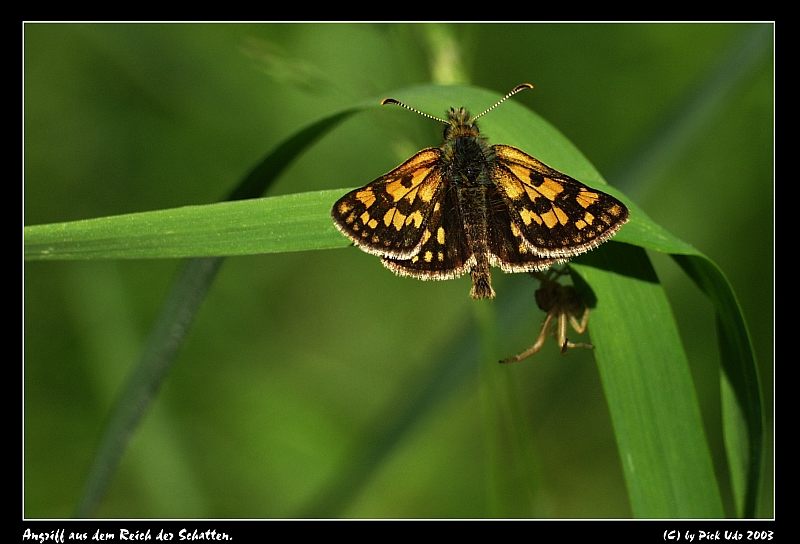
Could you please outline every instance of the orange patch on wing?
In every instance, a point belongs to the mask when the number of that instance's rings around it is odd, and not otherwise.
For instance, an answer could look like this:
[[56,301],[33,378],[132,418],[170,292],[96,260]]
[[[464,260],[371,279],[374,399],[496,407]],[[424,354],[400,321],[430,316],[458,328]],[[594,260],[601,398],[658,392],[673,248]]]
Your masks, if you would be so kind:
[[524,189],[522,183],[513,176],[504,173],[496,182],[503,190],[509,198],[516,200],[524,194]]
[[562,184],[549,178],[545,178],[542,184],[541,184],[536,188],[541,194],[547,198],[552,201],[557,197],[557,195],[563,192],[564,188]]
[[400,231],[404,224],[407,216],[406,216],[400,212],[395,207],[394,212],[394,216],[392,222],[396,230]]
[[421,212],[417,210],[412,213],[408,215],[404,224],[409,225],[413,222],[415,227],[418,228],[420,227],[423,219]]
[[520,212],[520,216],[523,222],[526,226],[531,224],[534,221],[541,226],[542,222],[542,217],[524,207]]
[[584,208],[586,208],[591,205],[595,203],[599,198],[599,194],[591,191],[585,190],[581,190],[576,198],[579,204]]
[[545,224],[549,228],[553,228],[558,222],[556,215],[552,210],[550,210],[541,214],[541,218]]
[[405,197],[409,198],[410,192],[415,194],[408,199],[412,202],[417,194],[426,202],[431,200],[427,193],[424,195],[419,191],[420,187],[432,169],[430,166],[418,168],[409,173],[403,175],[399,175],[385,185],[385,190],[392,198],[395,203]]
[[356,199],[358,200],[368,208],[373,205],[376,200],[376,198],[373,192],[370,188],[360,190],[356,194]]
[[553,210],[555,213],[559,223],[562,225],[566,225],[568,223],[569,219],[565,212],[559,207],[554,205]]

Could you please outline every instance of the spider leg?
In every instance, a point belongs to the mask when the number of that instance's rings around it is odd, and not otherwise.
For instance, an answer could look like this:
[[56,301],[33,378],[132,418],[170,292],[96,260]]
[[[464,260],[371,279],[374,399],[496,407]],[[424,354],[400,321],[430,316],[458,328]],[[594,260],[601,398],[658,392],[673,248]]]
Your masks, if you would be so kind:
[[521,353],[507,358],[500,361],[500,363],[504,364],[518,362],[537,353],[543,346],[548,335],[551,322],[554,316],[554,312],[548,312],[543,323],[539,334],[534,344],[530,347]]
[[529,272],[529,275],[535,278],[541,282],[548,281],[549,279],[548,272],[550,271],[548,270],[544,272],[538,271],[533,271]]
[[581,342],[577,343],[570,341],[566,336],[566,322],[568,321],[578,334],[583,334],[586,330],[588,323],[589,309],[588,307],[584,310],[580,323],[575,316],[570,314],[568,320],[566,314],[562,313],[559,316],[559,334],[563,332],[563,336],[560,336],[558,340],[561,347],[561,354],[565,353],[569,349],[578,348],[593,349],[593,345],[589,343],[585,343]]
[[[557,281],[560,276],[568,274],[569,268],[565,266],[560,268],[553,267],[544,271],[533,271],[529,274],[539,280],[540,285],[535,294],[536,303],[540,309],[546,312],[546,316],[538,336],[534,344],[520,354],[501,360],[500,363],[518,362],[537,353],[545,343],[547,336],[552,335],[555,339],[562,354],[573,348],[593,349],[593,344],[587,343],[570,341],[567,335],[570,326],[579,334],[583,334],[587,329],[590,309],[582,303],[575,287],[562,285]],[[583,309],[581,316],[577,315],[581,308]]]
[[[589,323],[589,308],[584,308],[580,321],[571,313],[569,317],[569,322],[578,334],[582,334],[586,332],[586,328]],[[565,338],[566,342],[561,345],[561,353],[565,353],[569,349],[575,348],[594,349],[594,346],[585,342],[571,342],[569,339]]]
[[579,322],[574,315],[570,315],[570,323],[575,331],[579,334],[583,334],[586,330],[588,323],[590,309],[586,306]]
[[581,342],[577,343],[567,340],[565,345],[562,348],[562,353],[566,353],[567,349],[580,348],[588,349],[592,349],[595,347],[589,343],[585,343]]
[[542,283],[556,281],[560,277],[564,275],[568,274],[568,268],[565,266],[560,268],[555,266],[542,271],[532,271],[528,273],[532,276],[537,279]]
[[556,340],[562,354],[566,352],[568,348],[567,347],[568,342],[567,335],[567,325],[568,321],[566,313],[563,311],[559,311],[558,315],[558,319],[556,333]]

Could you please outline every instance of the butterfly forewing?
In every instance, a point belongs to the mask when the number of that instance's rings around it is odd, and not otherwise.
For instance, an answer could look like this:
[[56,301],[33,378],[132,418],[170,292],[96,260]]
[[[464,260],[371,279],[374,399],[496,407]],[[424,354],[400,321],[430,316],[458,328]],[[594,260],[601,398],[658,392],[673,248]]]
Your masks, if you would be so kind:
[[407,259],[418,253],[427,225],[434,214],[435,203],[442,188],[442,178],[439,166],[441,151],[436,148],[429,148],[421,151],[393,170],[362,188],[350,192],[337,201],[331,211],[336,227],[364,251],[383,257]]
[[513,233],[519,232],[531,251],[539,256],[560,258],[571,257],[585,252],[595,247],[610,237],[627,221],[628,213],[626,207],[618,200],[612,196],[592,188],[550,167],[514,147],[494,144],[495,160],[492,179],[507,203],[512,223],[510,227]]

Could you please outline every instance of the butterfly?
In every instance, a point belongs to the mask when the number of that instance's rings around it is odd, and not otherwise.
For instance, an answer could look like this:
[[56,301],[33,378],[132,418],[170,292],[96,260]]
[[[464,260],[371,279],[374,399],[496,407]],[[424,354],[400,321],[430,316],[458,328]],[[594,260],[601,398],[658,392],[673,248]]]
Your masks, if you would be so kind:
[[491,266],[498,267],[505,272],[541,271],[595,248],[615,234],[628,219],[629,213],[625,205],[614,197],[584,184],[512,146],[489,145],[475,121],[518,92],[534,87],[526,82],[516,87],[499,101],[479,115],[472,117],[465,108],[450,108],[445,119],[429,115],[392,98],[383,99],[382,104],[394,104],[445,124],[442,146],[423,149],[395,168],[366,185],[342,196],[333,206],[331,213],[335,227],[365,252],[379,256],[386,267],[399,275],[426,280],[452,279],[470,273],[472,281],[470,294],[473,299],[494,298],[495,292],[491,283]]

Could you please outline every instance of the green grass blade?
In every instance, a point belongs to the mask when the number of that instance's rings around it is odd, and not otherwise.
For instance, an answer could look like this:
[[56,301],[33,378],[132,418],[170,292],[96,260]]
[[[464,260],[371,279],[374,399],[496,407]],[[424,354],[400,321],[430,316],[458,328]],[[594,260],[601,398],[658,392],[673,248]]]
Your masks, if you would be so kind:
[[763,468],[765,432],[760,382],[752,346],[744,319],[736,297],[723,273],[711,260],[699,255],[677,255],[673,257],[715,305],[723,375],[721,382],[723,431],[738,517],[755,518]]
[[328,210],[341,191],[320,191],[265,198],[194,206],[54,224],[25,227],[25,255],[28,260],[155,258],[226,256],[345,247],[348,243],[332,226]]
[[75,517],[80,518],[90,517],[104,496],[131,437],[156,395],[177,356],[192,322],[210,287],[223,260],[218,258],[188,260],[181,268],[151,330],[139,360],[133,368],[113,406],[88,473],[82,494],[75,511]]
[[597,362],[610,411],[634,516],[646,518],[711,518],[723,516],[722,504],[689,367],[667,299],[645,254],[641,249],[622,244],[608,244],[603,250],[592,252],[572,267],[595,293],[597,305],[592,314],[589,328]]

